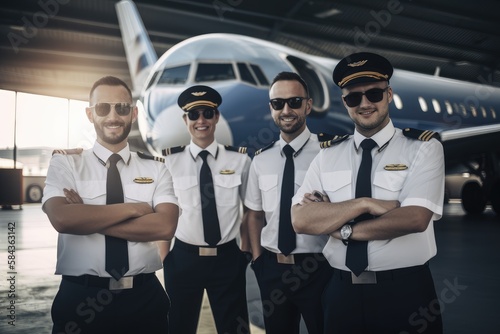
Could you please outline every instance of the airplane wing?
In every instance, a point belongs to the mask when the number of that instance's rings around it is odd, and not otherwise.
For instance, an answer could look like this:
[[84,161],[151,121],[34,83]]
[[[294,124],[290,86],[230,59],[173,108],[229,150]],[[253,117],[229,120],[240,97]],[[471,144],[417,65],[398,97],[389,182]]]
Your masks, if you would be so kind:
[[454,164],[464,161],[468,157],[475,157],[496,152],[496,153],[500,153],[500,124],[491,124],[489,125],[479,126],[443,131],[440,133],[441,139],[445,152],[447,163]]

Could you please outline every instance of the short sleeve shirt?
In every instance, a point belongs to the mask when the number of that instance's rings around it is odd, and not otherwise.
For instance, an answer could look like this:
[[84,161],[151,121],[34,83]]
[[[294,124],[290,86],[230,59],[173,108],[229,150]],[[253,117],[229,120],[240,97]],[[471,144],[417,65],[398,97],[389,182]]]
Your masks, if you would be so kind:
[[[255,156],[252,162],[247,188],[247,193],[245,199],[245,205],[250,209],[257,211],[264,211],[267,224],[262,230],[261,237],[261,246],[272,252],[279,253],[278,242],[279,221],[281,188],[286,157],[282,150],[287,143],[280,137],[279,142],[275,143],[272,147]],[[289,143],[295,151],[294,163],[295,171],[294,175],[295,179],[295,191],[297,191],[303,182],[308,167],[320,149],[319,143],[316,137],[306,128],[299,136]],[[316,236],[301,234],[297,234],[296,241],[296,248],[291,254],[304,253],[320,253],[327,241],[327,236]]]
[[[205,149],[209,152],[207,159],[208,164],[212,173],[217,210],[221,233],[221,241],[217,244],[223,244],[235,239],[239,232],[241,221],[242,202],[244,197],[250,164],[250,159],[248,155],[230,150],[215,141]],[[184,150],[166,156],[165,161],[182,213],[179,219],[175,237],[184,242],[195,245],[204,246],[208,245],[204,239],[200,189],[200,171],[203,161],[199,154],[203,149],[192,142]]]
[[[427,208],[434,213],[427,229],[421,233],[414,233],[388,240],[374,240],[368,242],[368,270],[378,271],[420,265],[432,258],[437,252],[434,234],[433,221],[441,218],[444,198],[444,158],[442,144],[434,138],[429,141],[421,141],[405,137],[400,129],[395,129],[391,121],[385,128],[371,138],[379,145],[372,152],[373,161],[372,170],[372,197],[385,200],[398,200],[402,206],[419,206]],[[305,194],[317,190],[327,194],[332,202],[341,202],[355,198],[355,188],[357,173],[361,160],[362,150],[359,146],[364,137],[356,132],[353,136],[338,144],[322,150],[311,164],[302,186],[292,200],[292,205],[298,204]],[[341,240],[330,237],[323,252],[332,266],[339,269],[348,270],[345,265],[346,247]],[[401,168],[389,168],[396,164]]]
[[[113,153],[96,142],[93,149],[85,150],[80,154],[53,154],[47,175],[42,203],[53,197],[65,197],[63,189],[73,189],[79,194],[85,204],[96,205],[106,205],[106,184],[108,159]],[[160,162],[141,158],[135,153],[130,151],[128,146],[117,153],[123,158],[117,164],[122,183],[125,203],[145,202],[153,206],[162,203],[177,203],[172,184],[168,182],[166,167]],[[56,274],[77,276],[87,274],[105,277],[111,277],[105,270],[105,236],[98,233],[87,235],[59,234],[58,239]],[[155,242],[134,242],[128,241],[129,263],[129,269],[126,276],[152,272],[162,268],[158,248]],[[153,181],[150,183],[138,183],[133,180],[144,177]]]

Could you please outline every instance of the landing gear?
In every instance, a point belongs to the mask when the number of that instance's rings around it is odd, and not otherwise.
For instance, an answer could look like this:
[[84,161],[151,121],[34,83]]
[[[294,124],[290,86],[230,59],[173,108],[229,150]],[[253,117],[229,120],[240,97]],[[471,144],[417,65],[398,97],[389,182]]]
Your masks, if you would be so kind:
[[30,203],[40,203],[43,195],[43,191],[42,189],[39,185],[33,184],[29,186],[28,187],[26,191],[26,201]]
[[486,204],[486,199],[484,198],[483,191],[481,185],[477,182],[471,181],[466,183],[465,183],[462,189],[461,196],[462,202],[462,206],[465,211],[470,214],[479,214],[483,212],[485,208]]

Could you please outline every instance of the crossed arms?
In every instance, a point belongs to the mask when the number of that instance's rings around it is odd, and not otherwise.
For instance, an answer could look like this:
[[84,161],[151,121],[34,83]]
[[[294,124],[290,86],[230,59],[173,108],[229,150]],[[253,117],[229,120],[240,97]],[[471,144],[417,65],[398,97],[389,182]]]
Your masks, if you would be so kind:
[[372,214],[375,218],[354,224],[351,239],[356,240],[384,240],[399,237],[407,234],[425,231],[434,213],[426,208],[418,206],[410,206],[400,207],[400,203],[395,200],[381,200],[370,198],[359,198],[331,204],[327,196],[322,196],[322,200],[310,193],[306,193],[301,202],[292,207],[292,222],[295,232],[315,235],[328,234],[337,239],[341,239],[339,230],[345,224],[364,213]]
[[85,205],[79,195],[73,190],[64,189],[65,197],[53,197],[46,201],[43,208],[54,228],[60,233],[83,235],[98,233],[137,242],[168,240],[172,239],[176,230],[179,213],[178,206],[171,203],[161,203],[152,208],[148,203],[124,203],[108,205]]

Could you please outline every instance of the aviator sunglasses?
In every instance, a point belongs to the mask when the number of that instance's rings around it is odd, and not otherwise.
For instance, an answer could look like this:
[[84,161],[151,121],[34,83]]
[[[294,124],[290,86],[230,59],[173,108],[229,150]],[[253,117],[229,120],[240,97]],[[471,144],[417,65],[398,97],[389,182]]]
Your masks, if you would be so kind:
[[201,112],[197,111],[199,110],[194,110],[186,112],[187,115],[189,119],[193,121],[198,120],[198,117],[199,119],[201,113],[202,113],[205,119],[211,119],[213,118],[215,114],[215,110],[213,109],[205,109]]
[[302,103],[303,100],[308,99],[305,97],[292,97],[287,99],[279,98],[271,99],[270,102],[271,105],[274,110],[280,110],[284,108],[285,102],[287,103],[289,107],[293,109],[297,109],[301,107]]
[[114,106],[116,113],[120,116],[125,116],[129,115],[131,110],[132,110],[132,105],[129,103],[107,103],[103,102],[105,103],[98,103],[88,108],[94,108],[96,112],[96,113],[99,117],[103,117],[107,116],[110,112],[111,111],[111,107]]
[[383,98],[383,94],[389,87],[389,86],[383,89],[381,88],[376,88],[370,89],[363,93],[364,92],[353,92],[347,95],[343,96],[343,98],[346,103],[349,107],[354,107],[359,106],[362,100],[362,96],[365,95],[368,100],[373,103],[380,102]]

